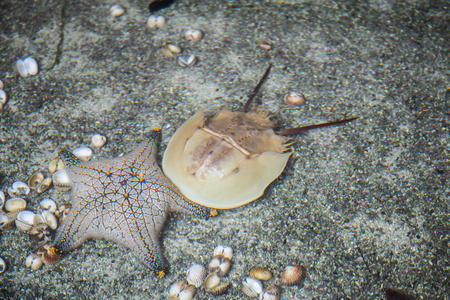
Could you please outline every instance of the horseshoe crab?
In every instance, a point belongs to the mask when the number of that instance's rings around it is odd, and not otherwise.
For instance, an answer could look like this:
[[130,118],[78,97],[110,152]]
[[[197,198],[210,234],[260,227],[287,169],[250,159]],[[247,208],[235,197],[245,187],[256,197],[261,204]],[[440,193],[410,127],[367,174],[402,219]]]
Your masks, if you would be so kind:
[[197,203],[208,207],[220,209],[230,209],[244,205],[260,197],[267,186],[281,174],[293,150],[291,139],[284,136],[294,134],[307,130],[346,123],[357,118],[354,118],[290,129],[275,133],[273,129],[275,125],[274,121],[270,120],[267,113],[260,110],[250,110],[250,104],[270,72],[271,64],[249,97],[242,110],[233,112],[225,106],[213,117],[208,119],[202,109],[184,123],[173,135],[164,154],[162,165],[164,173],[181,192],[188,198]]

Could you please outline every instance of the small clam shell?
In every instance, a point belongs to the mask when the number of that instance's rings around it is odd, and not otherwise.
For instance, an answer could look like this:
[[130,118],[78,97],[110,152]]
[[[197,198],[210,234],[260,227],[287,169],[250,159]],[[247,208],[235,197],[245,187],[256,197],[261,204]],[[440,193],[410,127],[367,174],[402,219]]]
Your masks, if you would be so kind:
[[15,222],[15,220],[19,212],[14,212],[6,213],[0,212],[0,229],[2,230],[6,230],[10,229],[14,226]]
[[4,89],[4,85],[2,80],[0,80],[0,89]]
[[289,105],[292,106],[300,106],[304,105],[306,101],[306,97],[303,94],[295,92],[290,92],[284,96],[284,102]]
[[57,190],[62,191],[67,191],[71,189],[72,185],[72,181],[71,181],[67,172],[65,169],[64,169],[57,171],[51,175],[52,176],[53,184]]
[[247,277],[245,281],[242,281],[242,285],[243,284],[242,290],[244,294],[250,297],[256,297],[263,291],[263,287],[261,282],[259,280],[252,277]]
[[28,255],[25,263],[27,268],[31,268],[33,270],[38,270],[43,264],[42,258],[36,254],[35,253],[31,253],[33,254]]
[[18,196],[21,195],[27,195],[30,193],[30,189],[28,185],[24,182],[20,181],[15,181],[9,189],[8,187],[8,194],[12,197]]
[[197,29],[190,29],[186,31],[185,36],[185,37],[188,41],[197,42],[201,40],[203,36],[203,32],[201,30]]
[[43,210],[41,214],[42,215],[44,219],[46,224],[51,228],[54,230],[57,228],[58,223],[57,219],[54,214],[47,210]]
[[153,29],[154,28],[162,28],[165,24],[165,17],[160,15],[161,16],[150,15],[147,21],[147,25],[148,27]]
[[4,105],[5,104],[7,100],[7,96],[6,92],[2,89],[0,89],[0,105]]
[[231,265],[231,264],[230,260],[224,257],[225,258],[222,258],[221,262],[218,267],[217,270],[217,274],[222,277],[226,275],[230,269]]
[[55,173],[56,171],[64,169],[64,164],[62,160],[58,157],[53,159],[49,162],[49,164],[48,169],[51,174]]
[[47,190],[51,185],[53,181],[51,177],[47,177],[40,183],[36,190],[38,192],[36,193],[41,193]]
[[156,17],[156,27],[161,28],[165,25],[166,20],[164,16],[160,15]]
[[59,219],[59,223],[62,223],[67,216],[71,209],[72,205],[70,203],[60,204],[55,212],[55,216]]
[[169,291],[169,298],[172,299],[178,299],[178,296],[181,291],[186,287],[187,283],[187,281],[185,280],[179,280],[171,285]]
[[184,58],[180,56],[179,58],[178,56],[178,62],[181,67],[185,67],[189,66],[194,65],[197,59],[195,55],[191,54],[187,59]]
[[254,267],[250,272],[250,276],[259,280],[266,281],[271,279],[273,275],[271,271],[264,267]]
[[5,271],[7,267],[6,263],[3,258],[0,257],[0,274],[4,272]]
[[99,148],[106,144],[106,137],[100,134],[94,134],[91,138],[91,142],[94,147]]
[[204,284],[205,291],[209,293],[214,295],[218,295],[222,294],[226,292],[230,285],[230,282],[223,282],[223,281],[215,272],[211,274],[206,277]]
[[87,147],[78,147],[72,151],[73,154],[81,160],[84,161],[88,161],[92,158],[93,154],[93,152],[91,148]]
[[192,300],[194,297],[196,290],[195,286],[191,285],[187,285],[179,294],[178,297],[179,300]]
[[7,225],[10,220],[7,215],[2,212],[0,212],[0,229],[3,229]]
[[0,190],[0,210],[2,210],[5,202],[5,196],[4,192]]
[[122,16],[125,12],[125,10],[122,6],[118,5],[112,5],[110,9],[110,13],[112,17],[118,17]]
[[56,213],[55,212],[57,208],[57,206],[55,202],[55,201],[49,198],[43,198],[40,202],[40,206],[43,210],[47,210],[52,213]]
[[265,40],[262,41],[258,43],[258,47],[264,50],[271,50],[273,47],[273,43],[269,41]]
[[280,298],[280,289],[277,285],[273,284],[269,286],[260,294],[260,300],[279,300]]
[[223,253],[224,254],[222,254],[224,258],[226,258],[231,261],[233,256],[233,251],[231,247],[229,246],[224,246]]
[[211,272],[215,272],[220,265],[222,256],[214,256],[210,261],[208,264],[208,270]]
[[28,71],[25,65],[23,60],[19,59],[16,63],[16,67],[19,74],[23,77],[28,77],[29,75]]
[[33,190],[37,189],[37,188],[41,183],[44,179],[44,176],[42,172],[37,172],[30,176],[27,182],[29,187]]
[[25,209],[27,205],[25,200],[21,198],[11,198],[6,201],[4,206],[5,210],[9,211],[10,212],[14,212],[21,211]]
[[163,46],[162,45],[163,49],[167,49],[168,50],[172,53],[177,53],[175,54],[181,53],[181,48],[177,45],[172,42],[166,42]]
[[32,212],[27,210],[22,210],[17,216],[16,221],[15,219],[16,226],[19,230],[24,231],[28,231],[34,224],[34,219],[35,213]]
[[213,253],[214,253],[213,255],[214,257],[219,256],[223,256],[224,247],[223,245],[220,245],[216,246]]
[[194,264],[189,267],[186,274],[187,280],[189,284],[193,285],[198,288],[199,287],[203,284],[203,281],[206,275],[206,269],[203,265],[199,264]]
[[33,57],[28,57],[24,59],[23,62],[26,68],[29,75],[36,75],[38,72],[38,65],[36,61]]
[[304,278],[306,274],[306,270],[303,266],[295,265],[288,265],[282,273],[281,272],[280,278],[281,284],[287,286],[297,285],[301,283],[301,282]]

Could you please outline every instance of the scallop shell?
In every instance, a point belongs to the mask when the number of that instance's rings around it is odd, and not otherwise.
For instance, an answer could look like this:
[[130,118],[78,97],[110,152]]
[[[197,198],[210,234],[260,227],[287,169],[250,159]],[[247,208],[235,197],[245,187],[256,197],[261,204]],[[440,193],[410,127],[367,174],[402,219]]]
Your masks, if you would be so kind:
[[284,102],[289,105],[292,106],[300,106],[304,105],[306,101],[306,97],[303,94],[295,92],[290,92],[284,96]]
[[57,228],[58,223],[57,219],[54,214],[47,210],[43,210],[41,214],[44,219],[46,224],[51,228],[54,230]]
[[280,278],[281,284],[287,286],[291,286],[300,284],[303,279],[304,279],[306,272],[305,268],[303,266],[295,265],[288,265],[282,273],[281,272]]
[[212,273],[206,277],[204,284],[204,287],[205,291],[211,294],[216,295],[222,294],[226,292],[230,285],[230,282],[224,282],[216,273]]
[[250,272],[250,276],[259,280],[266,281],[271,279],[273,275],[271,271],[264,267],[254,267]]
[[189,300],[193,299],[195,294],[196,290],[195,286],[191,285],[188,285],[179,293],[178,298],[180,300]]
[[11,198],[6,201],[4,206],[5,210],[6,210],[10,212],[15,212],[24,210],[26,208],[27,204],[25,200],[21,198]]
[[280,298],[280,289],[277,285],[273,284],[269,286],[260,294],[260,300],[279,300]]
[[64,164],[62,160],[58,157],[53,159],[49,162],[49,164],[48,169],[51,174],[55,173],[56,171],[64,169]]
[[267,186],[281,174],[293,150],[283,147],[289,139],[275,134],[271,128],[275,125],[264,114],[256,111],[242,112],[232,112],[225,107],[211,119],[206,119],[204,112],[200,111],[184,123],[173,135],[163,157],[163,169],[165,174],[187,198],[197,203],[211,208],[228,209],[244,205],[260,197]]
[[13,212],[7,213],[0,212],[0,229],[2,230],[6,230],[10,229],[14,226],[15,222],[15,220],[19,212],[18,210],[17,212]]
[[32,212],[27,210],[22,210],[17,216],[16,221],[15,219],[16,226],[19,230],[24,231],[28,231],[34,224],[34,219],[35,213]]
[[43,198],[40,202],[40,206],[43,210],[47,210],[52,213],[56,213],[55,212],[57,208],[57,206],[55,202],[55,201],[49,198]]
[[75,149],[72,152],[76,157],[83,161],[88,161],[92,158],[93,154],[93,152],[91,148],[87,147],[79,147]]
[[203,281],[206,275],[206,269],[203,265],[199,264],[192,264],[187,271],[186,275],[187,281],[189,284],[193,285],[198,288],[199,287],[203,284]]
[[42,172],[37,172],[30,176],[27,182],[30,189],[34,190],[38,188],[38,187],[44,179],[44,176]]
[[3,258],[0,257],[0,274],[4,272],[5,271],[7,267],[6,263]]
[[261,282],[257,279],[252,277],[247,277],[245,281],[242,281],[243,286],[242,289],[243,293],[248,296],[251,297],[256,297],[263,291],[263,287]]
[[169,291],[169,298],[172,299],[178,299],[178,296],[181,291],[186,287],[187,283],[187,281],[185,280],[179,280],[171,285]]
[[47,177],[40,183],[36,190],[37,193],[42,193],[47,190],[51,185],[53,181],[51,177]]
[[65,203],[60,205],[59,205],[55,212],[55,216],[59,219],[59,223],[62,223],[67,216],[71,209],[72,205],[69,203]]
[[8,194],[12,197],[23,195],[27,195],[30,193],[30,189],[28,185],[24,182],[20,181],[15,181],[9,189],[8,187]]
[[70,190],[72,186],[72,182],[66,170],[62,168],[62,170],[57,171],[54,173],[52,175],[53,184],[57,190],[62,191],[66,191]]

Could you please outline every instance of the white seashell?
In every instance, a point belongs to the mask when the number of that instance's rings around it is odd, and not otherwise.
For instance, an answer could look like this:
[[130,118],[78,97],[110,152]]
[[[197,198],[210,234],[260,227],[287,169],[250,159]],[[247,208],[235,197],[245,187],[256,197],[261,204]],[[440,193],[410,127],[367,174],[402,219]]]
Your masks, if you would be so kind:
[[187,280],[189,284],[193,285],[198,288],[199,287],[203,284],[203,281],[206,275],[206,269],[203,265],[199,264],[194,264],[189,267],[186,274]]
[[178,57],[178,62],[180,66],[185,67],[189,66],[194,65],[197,59],[195,55],[191,54],[187,59],[184,59],[182,56]]
[[38,270],[43,264],[42,258],[36,254],[35,253],[31,253],[33,254],[28,255],[25,263],[27,268],[30,268],[35,271],[36,270]]
[[277,285],[273,284],[269,286],[260,294],[260,300],[279,300],[280,298],[280,289]]
[[167,49],[168,50],[172,53],[177,53],[175,54],[181,53],[181,48],[177,45],[172,42],[166,42],[163,46],[162,45],[163,49]]
[[10,220],[7,215],[2,212],[0,212],[0,229],[1,229],[5,226],[7,225]]
[[31,212],[32,211],[23,210],[18,214],[16,219],[15,222],[18,229],[22,231],[28,231],[34,224],[34,219],[35,213]]
[[58,157],[53,159],[49,162],[49,164],[48,169],[51,174],[55,173],[56,171],[64,169],[65,166],[64,165],[63,161]]
[[221,278],[216,274],[218,273],[212,273],[206,277],[204,284],[204,288],[206,292],[214,295],[218,295],[222,294],[226,292],[230,285],[230,282],[221,282]]
[[50,187],[52,183],[52,178],[50,177],[48,177],[44,179],[36,189],[37,193],[41,193],[45,191]]
[[203,32],[201,30],[197,29],[190,29],[186,31],[185,36],[186,39],[193,42],[197,42],[201,40],[203,36]]
[[214,256],[210,261],[208,265],[208,270],[213,271],[217,269],[220,265],[221,261],[221,255],[220,257],[218,256]]
[[0,190],[0,210],[2,210],[5,202],[5,196],[4,192]]
[[33,225],[46,224],[46,221],[42,215],[43,214],[35,214],[34,218],[33,219]]
[[20,195],[27,195],[30,193],[30,189],[27,184],[21,181],[15,181],[9,189],[8,187],[8,194],[12,197]]
[[38,65],[35,59],[31,57],[26,57],[23,62],[27,71],[29,75],[36,75],[38,72]]
[[7,267],[6,263],[3,258],[0,257],[0,274],[4,272],[5,271]]
[[122,6],[118,5],[112,5],[110,9],[110,13],[112,17],[118,17],[122,16],[125,12],[125,10]]
[[247,277],[245,281],[242,282],[243,285],[242,290],[244,293],[245,294],[250,297],[256,297],[263,291],[263,287],[262,283],[258,280],[254,278],[250,277]]
[[49,198],[45,198],[40,201],[40,206],[43,210],[47,210],[52,213],[56,213],[55,212],[57,208],[57,206],[55,202],[55,201]]
[[231,264],[230,260],[224,257],[219,266],[217,271],[219,276],[225,276],[228,272],[230,270]]
[[62,169],[63,170],[56,171],[52,176],[53,184],[57,190],[62,191],[66,191],[70,190],[72,186],[72,182],[66,170]]
[[306,101],[306,97],[303,94],[295,92],[290,92],[284,96],[284,102],[289,105],[292,106],[300,106],[304,105]]
[[11,198],[6,201],[4,206],[5,210],[9,211],[10,212],[14,212],[21,211],[25,209],[27,205],[25,200],[21,198]]
[[185,288],[187,284],[186,280],[180,280],[172,284],[169,290],[169,295],[170,299],[178,299],[178,296],[181,291]]
[[102,135],[98,134],[94,134],[91,139],[91,142],[94,147],[99,148],[103,146],[106,142],[106,137]]
[[4,85],[1,79],[0,81],[0,89],[4,89]]
[[44,176],[42,172],[37,172],[30,176],[27,182],[29,187],[33,190],[37,189],[37,188],[41,183],[44,179]]
[[178,298],[180,300],[192,300],[195,294],[196,289],[195,286],[191,285],[189,285],[186,287],[179,293]]
[[164,27],[166,20],[164,16],[160,15],[156,17],[156,26],[157,28],[161,28]]
[[81,160],[84,161],[88,161],[92,158],[93,154],[93,150],[88,147],[78,147],[72,151],[73,154]]
[[51,228],[54,230],[57,228],[58,223],[57,219],[54,214],[47,210],[43,210],[41,214],[42,215],[44,219],[46,224]]
[[152,14],[153,15],[150,15],[147,21],[147,26],[152,29],[156,27],[157,27],[156,22],[156,16]]
[[5,104],[7,100],[7,96],[5,91],[2,89],[0,89],[0,104],[3,105]]
[[214,257],[219,256],[223,256],[224,247],[223,245],[220,245],[216,246],[213,253],[214,253],[213,255]]
[[5,214],[4,212],[0,211],[0,229],[5,230],[9,229],[13,227],[15,223],[15,220],[19,212],[20,211],[14,212],[10,212]]
[[224,258],[226,258],[231,261],[233,256],[233,251],[231,247],[229,246],[224,246],[223,253],[224,254],[222,254]]
[[28,77],[29,75],[29,74],[23,60],[19,59],[16,63],[16,67],[19,73],[22,77]]

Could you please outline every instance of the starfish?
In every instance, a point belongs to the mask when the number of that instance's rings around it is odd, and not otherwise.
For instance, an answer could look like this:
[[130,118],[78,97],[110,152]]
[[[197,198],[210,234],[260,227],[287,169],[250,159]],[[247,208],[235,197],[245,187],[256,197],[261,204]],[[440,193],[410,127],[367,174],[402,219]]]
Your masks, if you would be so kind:
[[201,217],[208,217],[215,214],[208,208],[187,200],[168,180],[164,175],[156,162],[156,152],[160,129],[155,129],[145,140],[129,153],[121,157],[87,162],[82,162],[71,153],[63,149],[59,150],[59,154],[65,165],[73,184],[71,197],[72,209],[57,230],[54,240],[43,254],[43,260],[47,263],[55,263],[65,254],[79,247],[87,240],[93,238],[102,238],[113,241],[130,249],[137,255],[150,270],[155,272],[158,276],[163,277],[165,265],[159,241],[159,235],[169,211],[192,214]]

